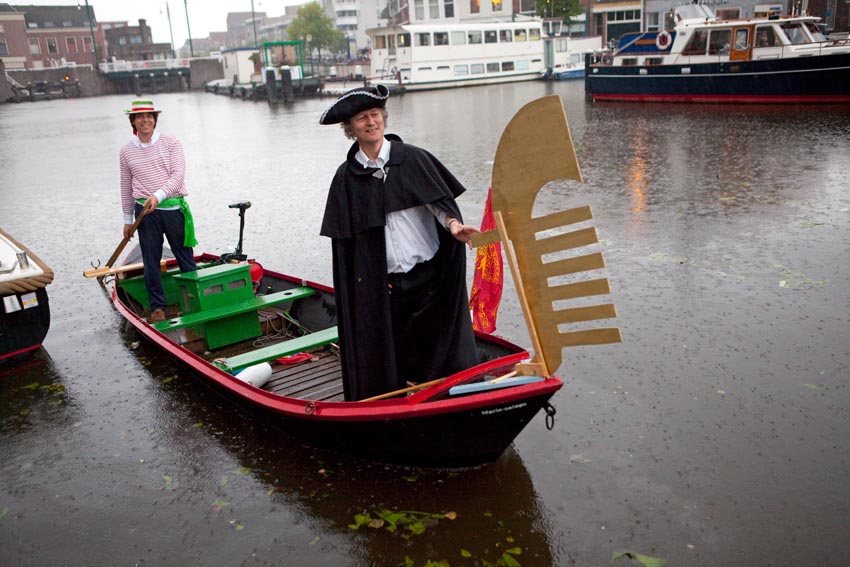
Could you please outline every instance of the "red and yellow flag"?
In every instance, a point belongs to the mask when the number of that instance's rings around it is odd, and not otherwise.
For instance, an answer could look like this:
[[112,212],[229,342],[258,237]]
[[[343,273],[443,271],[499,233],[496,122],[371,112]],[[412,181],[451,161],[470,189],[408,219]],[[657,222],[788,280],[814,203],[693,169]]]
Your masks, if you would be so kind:
[[[497,241],[491,244],[479,247],[476,252],[475,268],[469,306],[472,313],[474,329],[484,333],[492,333],[495,329],[496,317],[502,293],[504,276],[501,249],[501,243]],[[491,193],[489,188],[480,230],[483,232],[494,229],[495,224],[491,206]]]

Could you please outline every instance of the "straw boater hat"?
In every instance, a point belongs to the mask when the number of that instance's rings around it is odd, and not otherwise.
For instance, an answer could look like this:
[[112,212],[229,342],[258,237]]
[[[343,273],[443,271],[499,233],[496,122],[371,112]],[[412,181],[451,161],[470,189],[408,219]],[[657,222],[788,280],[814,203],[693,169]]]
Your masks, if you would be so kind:
[[347,121],[358,113],[374,108],[384,108],[390,91],[383,84],[370,87],[360,87],[347,92],[338,98],[331,106],[326,109],[320,118],[320,125],[326,125],[335,124]]
[[152,100],[135,100],[131,103],[133,107],[129,110],[125,110],[124,112],[129,115],[143,113],[151,113],[158,114],[163,111],[156,109],[154,104]]

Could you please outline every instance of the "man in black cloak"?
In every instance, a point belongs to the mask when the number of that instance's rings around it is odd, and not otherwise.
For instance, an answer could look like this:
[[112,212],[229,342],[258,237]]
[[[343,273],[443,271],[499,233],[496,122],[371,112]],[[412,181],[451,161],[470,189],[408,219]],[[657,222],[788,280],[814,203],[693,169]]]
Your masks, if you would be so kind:
[[388,89],[382,85],[348,91],[324,112],[319,124],[342,124],[346,136],[355,140],[344,163],[337,169],[330,187],[321,232],[332,239],[333,275],[346,400],[358,400],[404,388],[408,382],[419,383],[450,375],[479,363],[468,305],[465,244],[478,229],[464,224],[455,199],[466,189],[430,152],[404,142],[394,134],[384,135]]

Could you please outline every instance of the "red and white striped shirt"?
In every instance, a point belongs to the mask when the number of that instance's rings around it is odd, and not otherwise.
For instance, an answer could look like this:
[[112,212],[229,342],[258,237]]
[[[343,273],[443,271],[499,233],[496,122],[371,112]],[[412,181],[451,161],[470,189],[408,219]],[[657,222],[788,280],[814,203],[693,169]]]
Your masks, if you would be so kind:
[[122,147],[119,154],[122,210],[125,224],[132,224],[134,215],[134,203],[136,199],[145,199],[154,194],[160,202],[168,198],[189,195],[185,183],[185,159],[182,145],[178,139],[172,136],[155,133],[150,144],[142,144],[136,136]]

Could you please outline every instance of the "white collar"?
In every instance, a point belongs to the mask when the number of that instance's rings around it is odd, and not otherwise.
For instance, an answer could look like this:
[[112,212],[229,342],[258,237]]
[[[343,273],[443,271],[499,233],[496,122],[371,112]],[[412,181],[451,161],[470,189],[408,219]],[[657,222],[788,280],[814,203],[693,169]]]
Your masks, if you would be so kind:
[[378,166],[377,167],[383,170],[386,163],[389,160],[391,141],[385,138],[376,160],[373,163],[360,148],[355,155],[356,160],[365,168]]
[[133,137],[133,142],[136,147],[141,148],[146,148],[156,144],[159,138],[159,133],[155,131],[153,134],[149,143],[145,143],[141,142],[137,135]]

